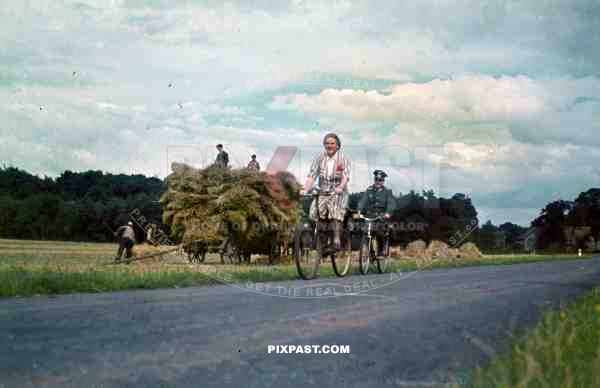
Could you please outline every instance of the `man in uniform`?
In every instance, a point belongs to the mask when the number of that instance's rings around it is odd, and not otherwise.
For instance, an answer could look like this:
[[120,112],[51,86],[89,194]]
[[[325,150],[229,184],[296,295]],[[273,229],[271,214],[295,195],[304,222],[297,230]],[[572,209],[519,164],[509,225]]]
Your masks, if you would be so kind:
[[256,156],[254,153],[251,157],[251,159],[248,164],[247,167],[248,170],[253,171],[258,171],[260,170],[260,166],[258,162],[256,160]]
[[348,185],[352,169],[351,159],[340,151],[341,146],[341,142],[338,136],[334,133],[328,133],[323,140],[324,152],[317,155],[312,162],[307,179],[299,195],[303,195],[311,189],[318,178],[321,193],[319,196],[319,204],[315,203],[311,204],[311,220],[331,221],[333,227],[334,237],[334,249],[338,251],[341,249],[341,233],[342,225],[346,213],[349,198]]
[[[391,189],[386,188],[384,185],[387,174],[381,170],[374,170],[374,184],[368,187],[361,197],[358,206],[358,211],[364,214],[369,218],[373,218],[379,216],[383,216],[385,220],[389,220],[394,209],[395,204]],[[373,225],[378,248],[377,256],[384,256],[383,247],[383,239],[385,235],[385,230],[386,226],[385,222],[378,222]]]
[[117,256],[115,259],[115,262],[120,262],[124,248],[126,251],[126,258],[131,258],[132,254],[132,249],[135,243],[135,233],[133,228],[133,224],[130,220],[126,225],[119,227],[114,234],[119,240],[119,246]]
[[215,162],[215,164],[219,166],[219,167],[226,168],[228,167],[229,158],[228,157],[228,153],[223,150],[223,145],[219,143],[216,147],[216,148],[218,152]]

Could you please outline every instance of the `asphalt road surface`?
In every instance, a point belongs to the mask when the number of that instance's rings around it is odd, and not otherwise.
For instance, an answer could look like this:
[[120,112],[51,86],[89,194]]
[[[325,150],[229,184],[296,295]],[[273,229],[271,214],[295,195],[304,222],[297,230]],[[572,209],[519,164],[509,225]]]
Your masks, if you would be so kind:
[[[535,324],[544,310],[553,309],[600,285],[600,258],[591,260],[440,270],[422,271],[369,291],[325,298],[291,298],[257,293],[227,285],[178,289],[7,299],[0,300],[0,387],[277,387],[300,386],[371,387],[392,386],[411,387],[446,386],[508,347],[512,336]],[[389,275],[370,275],[335,279],[273,283],[272,286],[321,289],[351,287],[368,279],[373,285]],[[268,353],[269,346],[349,345],[349,353]]]

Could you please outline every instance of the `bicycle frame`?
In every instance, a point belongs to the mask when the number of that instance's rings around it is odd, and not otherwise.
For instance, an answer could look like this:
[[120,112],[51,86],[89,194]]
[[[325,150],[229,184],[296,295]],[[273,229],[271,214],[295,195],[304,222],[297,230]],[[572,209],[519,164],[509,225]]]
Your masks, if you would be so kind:
[[[330,226],[331,219],[321,219],[318,213],[319,197],[322,195],[338,195],[338,193],[332,192],[322,192],[319,190],[312,190],[312,192],[301,196],[305,199],[312,198],[313,200],[308,212],[310,221],[304,219],[300,228],[296,233],[295,240],[295,255],[296,265],[300,275],[304,279],[308,280],[314,278],[318,273],[318,267],[324,258],[330,257],[335,274],[340,277],[346,276],[350,268],[351,256],[348,252],[343,253],[339,250],[331,247],[332,242],[334,237],[330,228],[324,228],[325,225]],[[311,247],[308,249],[315,249],[317,253],[314,259],[313,266],[306,270],[301,263],[303,260],[303,253],[306,247]],[[300,234],[308,232],[312,235],[311,242],[306,246],[303,249],[301,245],[302,238]],[[317,206],[317,215],[316,220],[310,217],[310,213],[313,204]],[[303,214],[306,216],[306,209]]]
[[[376,252],[374,251],[373,242],[374,235],[373,234],[373,223],[384,220],[384,217],[379,216],[371,218],[359,214],[359,219],[366,221],[366,232],[363,228],[363,242],[361,243],[360,266],[361,273],[365,276],[368,272],[368,269],[371,259],[377,263],[377,267],[380,273],[383,273],[387,267],[389,258],[386,252],[383,257],[378,257]],[[389,244],[389,236],[386,235],[385,240],[387,240],[386,244]],[[381,249],[378,245],[378,250]],[[366,253],[364,250],[366,247]]]

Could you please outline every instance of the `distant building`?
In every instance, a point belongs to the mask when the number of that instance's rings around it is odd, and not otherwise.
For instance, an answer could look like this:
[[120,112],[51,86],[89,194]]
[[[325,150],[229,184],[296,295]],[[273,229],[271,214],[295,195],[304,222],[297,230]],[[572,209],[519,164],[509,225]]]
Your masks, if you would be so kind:
[[581,247],[589,251],[600,251],[600,240],[596,241],[596,240],[592,234],[592,228],[589,226],[565,226],[564,229],[565,242],[566,246],[575,248],[579,248]]
[[591,238],[591,227],[587,226],[564,226],[563,230],[565,238],[565,245],[568,246],[576,247],[585,242]]
[[[576,248],[581,247],[588,251],[600,250],[600,241],[595,241],[592,235],[591,227],[587,226],[563,226],[564,239],[564,246],[568,248]],[[536,242],[540,235],[541,231],[541,227],[531,227],[518,237],[517,244],[524,250],[528,252],[534,251],[536,247]]]
[[495,231],[494,240],[494,247],[497,249],[505,249],[506,247],[506,235],[504,231],[500,230],[499,229],[496,233]]
[[523,251],[531,252],[535,250],[536,246],[537,239],[539,235],[539,231],[540,231],[538,227],[531,227],[518,237],[517,241],[517,245],[522,247]]

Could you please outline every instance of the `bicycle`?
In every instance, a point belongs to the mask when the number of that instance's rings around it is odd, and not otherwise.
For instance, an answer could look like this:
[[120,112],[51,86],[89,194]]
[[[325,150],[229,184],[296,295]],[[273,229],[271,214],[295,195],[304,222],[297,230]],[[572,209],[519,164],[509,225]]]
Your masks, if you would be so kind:
[[[313,221],[308,218],[305,211],[305,218],[298,226],[294,236],[294,260],[300,277],[305,280],[311,280],[317,276],[322,258],[329,256],[331,260],[334,273],[339,277],[344,277],[349,272],[352,254],[351,251],[351,242],[345,235],[341,236],[341,243],[343,248],[336,252],[333,248],[333,232],[329,226],[331,220],[325,220]],[[301,196],[303,202],[307,200],[316,200],[318,205],[318,199],[320,195],[336,195],[332,192],[322,193],[318,190],[314,190],[309,194]]]
[[369,218],[359,214],[355,218],[364,220],[366,224],[366,231],[363,229],[360,247],[359,262],[359,267],[361,274],[366,275],[369,270],[370,262],[375,261],[379,273],[385,273],[388,267],[390,260],[390,244],[389,231],[385,230],[385,235],[382,242],[383,248],[383,256],[377,256],[379,249],[378,243],[373,232],[373,224],[376,222],[385,220],[384,217],[380,216]]

